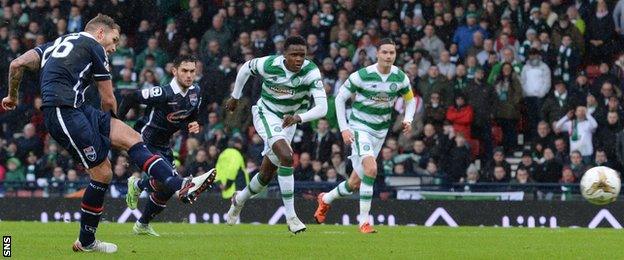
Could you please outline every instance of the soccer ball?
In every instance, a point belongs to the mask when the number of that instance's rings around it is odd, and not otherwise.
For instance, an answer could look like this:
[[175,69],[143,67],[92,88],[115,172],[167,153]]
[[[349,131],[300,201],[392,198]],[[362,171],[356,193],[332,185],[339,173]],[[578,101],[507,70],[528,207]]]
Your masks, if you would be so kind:
[[618,172],[608,167],[598,166],[599,167],[594,167],[585,172],[580,183],[580,189],[583,196],[586,200],[593,204],[600,205],[604,205],[615,201],[620,191],[621,185],[621,181]]

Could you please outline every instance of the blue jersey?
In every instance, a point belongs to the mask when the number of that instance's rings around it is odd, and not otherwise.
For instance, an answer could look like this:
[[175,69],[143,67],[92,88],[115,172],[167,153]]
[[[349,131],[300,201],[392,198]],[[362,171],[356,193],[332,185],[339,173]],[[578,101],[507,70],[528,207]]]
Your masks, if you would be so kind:
[[34,49],[39,54],[41,61],[40,77],[43,106],[67,106],[78,108],[83,104],[85,91],[93,81],[111,80],[111,76],[108,67],[108,61],[105,50],[95,39],[91,34],[85,32],[69,34],[60,37],[53,42],[46,43]]
[[174,133],[182,129],[186,129],[189,122],[196,121],[199,107],[201,103],[200,88],[194,85],[189,88],[186,93],[183,93],[175,78],[168,85],[161,87],[154,87],[141,90],[138,97],[140,103],[148,105],[144,115],[140,120],[144,125],[139,129],[145,143],[150,145],[162,147],[168,147],[169,141]]

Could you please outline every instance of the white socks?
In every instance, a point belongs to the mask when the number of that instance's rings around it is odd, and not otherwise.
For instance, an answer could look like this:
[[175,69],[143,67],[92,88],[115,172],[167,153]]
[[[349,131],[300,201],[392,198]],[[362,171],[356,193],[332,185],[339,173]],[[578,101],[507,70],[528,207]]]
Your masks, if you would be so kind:
[[348,196],[354,194],[349,186],[347,181],[343,181],[337,186],[329,192],[324,195],[322,199],[325,203],[330,204],[336,199]]
[[262,182],[259,178],[260,178],[261,173],[257,173],[251,180],[247,187],[246,187],[241,191],[237,193],[236,200],[237,204],[241,204],[253,196],[261,192],[266,188],[267,184],[263,183]]
[[282,198],[285,208],[285,214],[287,219],[292,217],[296,217],[294,206],[294,184],[293,167],[287,167],[279,166],[277,171],[278,175],[278,181],[280,188]]

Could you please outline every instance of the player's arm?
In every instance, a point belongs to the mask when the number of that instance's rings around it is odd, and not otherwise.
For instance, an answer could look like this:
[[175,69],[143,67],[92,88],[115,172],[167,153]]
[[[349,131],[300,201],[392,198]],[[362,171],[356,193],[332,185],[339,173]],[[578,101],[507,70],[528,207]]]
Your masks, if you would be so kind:
[[136,104],[142,104],[155,106],[157,104],[166,102],[166,95],[162,87],[157,86],[140,90],[134,91],[129,94],[124,95],[121,102],[119,106],[118,113],[119,118],[123,119],[132,106]]
[[111,112],[112,116],[116,116],[117,112],[117,103],[116,99],[114,95],[114,90],[112,82],[112,78],[108,67],[109,63],[104,49],[101,45],[97,44],[91,44],[91,50],[93,79],[94,79],[100,95],[101,101],[101,107],[102,111]]
[[199,108],[201,105],[202,101],[202,97],[201,96],[198,98],[198,102],[196,108],[192,113],[188,120],[189,121],[190,121],[187,126],[189,133],[195,134],[199,133],[201,129],[201,125],[197,122],[198,116],[198,112]]
[[413,92],[409,83],[409,78],[408,80],[406,76],[407,83],[403,85],[406,86],[400,90],[399,89],[399,94],[401,94],[403,99],[405,102],[405,110],[404,119],[402,123],[403,127],[403,133],[408,135],[411,131],[411,125],[416,112],[416,100],[414,96]]
[[19,91],[20,83],[22,79],[24,70],[26,69],[31,71],[35,71],[39,69],[41,59],[39,54],[34,48],[21,55],[12,61],[11,62],[9,68],[9,86],[8,95],[2,101],[2,106],[4,109],[11,110],[15,109],[19,101]]
[[234,88],[231,94],[231,98],[226,102],[226,109],[229,111],[234,111],[237,105],[237,101],[241,98],[244,87],[246,83],[250,76],[261,75],[262,71],[262,65],[266,58],[255,58],[244,63],[240,68],[237,74],[236,79],[234,84]]
[[116,117],[117,111],[117,103],[116,99],[114,95],[114,91],[112,82],[109,78],[109,80],[96,81],[101,100],[101,111],[111,111],[112,115]]
[[286,128],[291,125],[296,124],[300,122],[303,123],[308,122],[324,117],[327,113],[327,99],[322,80],[320,78],[320,71],[312,73],[318,73],[318,79],[314,80],[310,91],[314,99],[315,106],[311,109],[304,113],[296,115],[289,115],[285,116],[282,127]]
[[355,94],[355,85],[351,83],[351,79],[348,79],[340,88],[338,93],[335,99],[336,113],[337,119],[342,136],[343,140],[345,144],[350,145],[354,141],[346,118],[346,103],[351,97],[354,92]]

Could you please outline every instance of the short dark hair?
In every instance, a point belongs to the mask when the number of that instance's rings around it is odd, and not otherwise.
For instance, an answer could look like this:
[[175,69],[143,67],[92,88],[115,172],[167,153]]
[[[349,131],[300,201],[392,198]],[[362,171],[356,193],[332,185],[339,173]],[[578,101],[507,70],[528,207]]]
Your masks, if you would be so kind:
[[301,36],[289,36],[285,41],[284,46],[284,50],[286,50],[292,45],[300,45],[307,46],[306,40]]
[[106,27],[109,29],[115,29],[121,32],[120,26],[114,21],[114,19],[107,15],[99,14],[97,16],[93,18],[88,22],[87,23],[85,27],[85,30],[95,30],[97,25],[101,25]]
[[382,38],[379,42],[378,46],[376,47],[379,48],[383,45],[388,44],[392,45],[396,47],[396,44],[394,40],[390,38]]
[[184,62],[189,62],[196,63],[198,60],[195,56],[191,55],[183,55],[176,57],[173,62],[173,66],[176,68],[177,68]]

